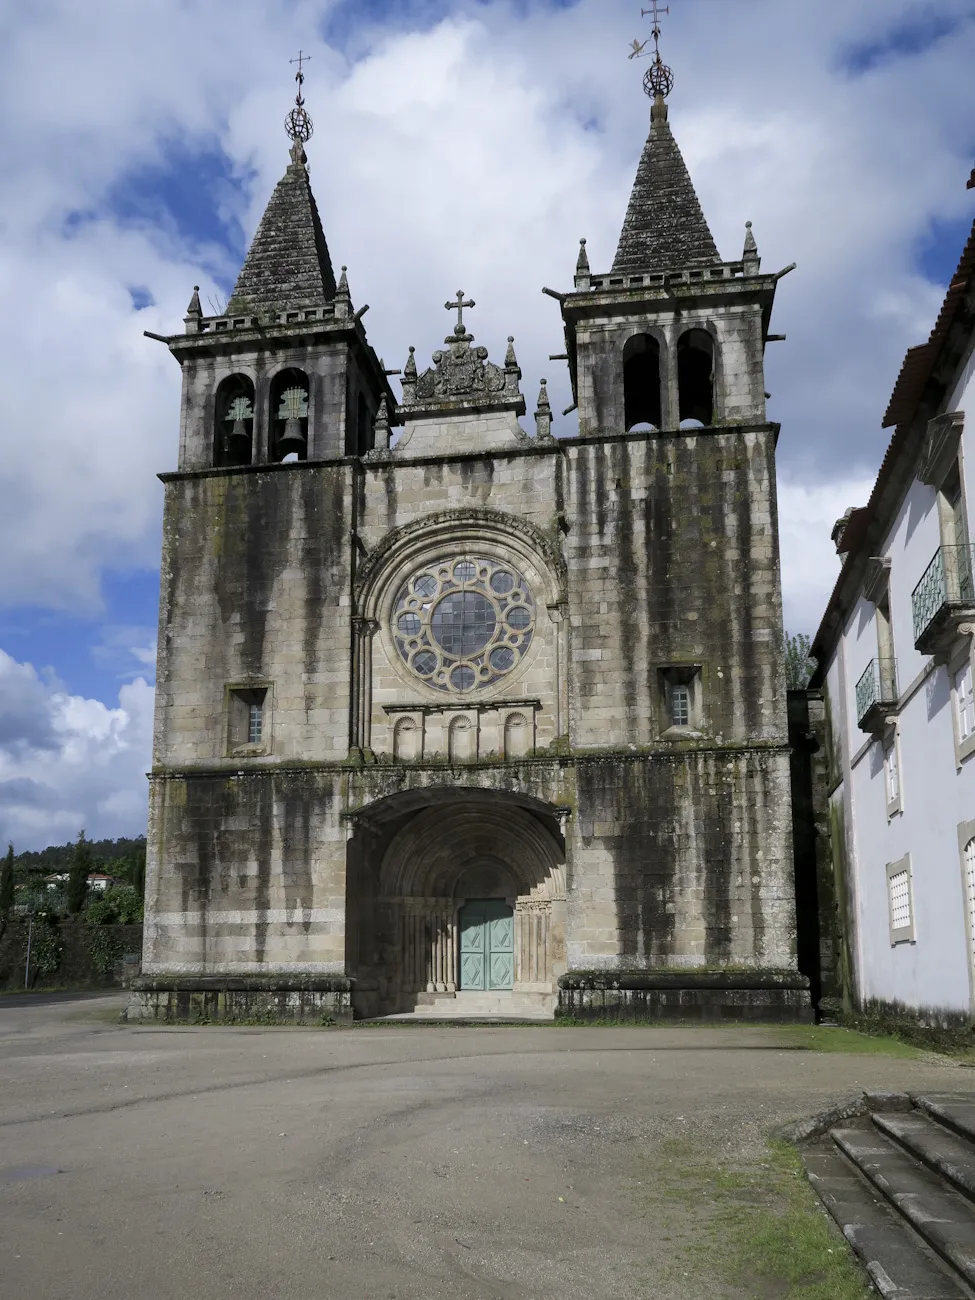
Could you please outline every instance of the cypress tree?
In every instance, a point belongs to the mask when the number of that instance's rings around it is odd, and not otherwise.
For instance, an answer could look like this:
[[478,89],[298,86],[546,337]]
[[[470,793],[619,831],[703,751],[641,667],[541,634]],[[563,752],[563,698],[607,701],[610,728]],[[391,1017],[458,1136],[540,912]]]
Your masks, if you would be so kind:
[[70,914],[76,914],[82,911],[87,897],[88,885],[88,877],[93,868],[93,860],[90,845],[86,838],[85,831],[81,829],[75,845],[70,866],[66,900],[67,910]]

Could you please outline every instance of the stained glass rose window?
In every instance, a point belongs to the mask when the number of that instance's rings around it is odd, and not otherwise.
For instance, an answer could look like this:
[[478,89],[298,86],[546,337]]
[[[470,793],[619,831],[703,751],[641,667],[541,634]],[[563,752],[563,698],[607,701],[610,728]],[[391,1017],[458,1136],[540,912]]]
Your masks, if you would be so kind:
[[483,557],[464,556],[430,565],[417,572],[399,589],[392,612],[392,633],[398,653],[415,674],[433,688],[445,692],[469,692],[484,687],[513,670],[530,647],[535,627],[536,607],[526,580],[513,566]]

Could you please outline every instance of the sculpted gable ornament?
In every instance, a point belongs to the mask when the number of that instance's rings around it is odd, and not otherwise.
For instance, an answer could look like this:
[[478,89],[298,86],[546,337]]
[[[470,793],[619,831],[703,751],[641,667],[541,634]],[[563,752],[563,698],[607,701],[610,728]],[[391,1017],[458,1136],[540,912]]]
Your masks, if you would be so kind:
[[455,301],[445,303],[446,310],[457,311],[457,323],[452,333],[445,338],[445,348],[432,353],[434,366],[417,375],[413,348],[404,371],[403,386],[403,407],[432,404],[459,403],[477,405],[499,403],[512,398],[522,401],[519,386],[521,375],[511,338],[503,367],[490,363],[488,349],[482,346],[472,346],[475,337],[467,331],[463,318],[464,309],[475,307],[474,299],[465,299],[463,291],[459,290]]

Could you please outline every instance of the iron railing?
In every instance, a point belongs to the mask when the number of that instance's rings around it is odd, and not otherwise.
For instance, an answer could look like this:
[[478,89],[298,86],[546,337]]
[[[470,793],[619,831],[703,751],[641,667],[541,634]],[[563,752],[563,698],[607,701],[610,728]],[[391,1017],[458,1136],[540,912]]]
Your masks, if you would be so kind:
[[975,600],[975,585],[973,581],[973,548],[970,544],[939,547],[912,594],[913,625],[915,642],[919,641],[926,630],[947,606],[972,604]]
[[896,659],[876,658],[871,661],[859,680],[856,687],[857,720],[860,724],[874,706],[896,703],[897,697],[897,684]]

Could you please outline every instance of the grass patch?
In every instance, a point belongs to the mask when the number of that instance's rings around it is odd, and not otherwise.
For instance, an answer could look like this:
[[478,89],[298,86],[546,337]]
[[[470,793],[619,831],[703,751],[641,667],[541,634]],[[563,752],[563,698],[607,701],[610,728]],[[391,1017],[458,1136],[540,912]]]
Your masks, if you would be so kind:
[[708,1294],[746,1297],[750,1300],[865,1300],[873,1293],[841,1233],[820,1205],[795,1148],[784,1142],[772,1142],[763,1158],[750,1164],[712,1161],[688,1143],[669,1142],[658,1149],[650,1181],[649,1201],[658,1240],[671,1243],[658,1278],[674,1288],[674,1295]]
[[809,1025],[784,1027],[776,1031],[789,1047],[821,1052],[877,1055],[902,1059],[924,1059],[924,1051],[910,1044],[889,1036],[874,1036],[835,1026],[817,1026]]

